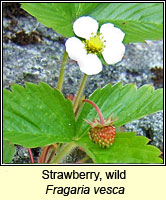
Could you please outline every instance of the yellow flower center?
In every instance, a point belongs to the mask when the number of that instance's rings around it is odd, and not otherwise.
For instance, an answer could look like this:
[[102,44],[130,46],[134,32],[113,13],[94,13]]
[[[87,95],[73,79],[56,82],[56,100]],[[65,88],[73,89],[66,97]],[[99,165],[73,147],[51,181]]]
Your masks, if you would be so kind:
[[93,32],[91,35],[92,35],[89,40],[85,40],[84,42],[85,44],[85,48],[89,54],[90,53],[97,54],[102,52],[105,47],[104,42],[106,41],[102,41],[103,37],[101,37],[101,34],[96,34],[98,35],[93,36]]

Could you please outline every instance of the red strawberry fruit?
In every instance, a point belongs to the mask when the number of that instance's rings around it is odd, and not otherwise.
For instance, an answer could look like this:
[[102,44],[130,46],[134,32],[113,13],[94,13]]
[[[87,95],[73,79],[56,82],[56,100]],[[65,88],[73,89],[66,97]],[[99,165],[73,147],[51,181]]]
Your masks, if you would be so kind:
[[113,126],[109,125],[111,126],[99,127],[95,127],[90,129],[89,134],[90,139],[94,142],[98,144],[99,144],[99,146],[106,148],[113,144],[115,136],[116,136],[116,130]]

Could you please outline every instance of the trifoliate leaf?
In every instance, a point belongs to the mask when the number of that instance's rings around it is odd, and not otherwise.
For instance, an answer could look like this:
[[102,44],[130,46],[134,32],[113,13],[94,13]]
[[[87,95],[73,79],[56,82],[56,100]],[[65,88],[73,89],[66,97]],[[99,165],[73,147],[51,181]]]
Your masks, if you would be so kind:
[[3,96],[3,117],[4,121],[3,128],[3,137],[8,140],[15,144],[21,145],[25,147],[39,147],[51,144],[58,142],[70,142],[74,134],[75,121],[74,116],[72,105],[70,101],[65,99],[61,93],[57,90],[50,87],[44,83],[40,83],[37,85],[30,83],[26,83],[25,88],[16,84],[12,85],[12,92],[4,88]]

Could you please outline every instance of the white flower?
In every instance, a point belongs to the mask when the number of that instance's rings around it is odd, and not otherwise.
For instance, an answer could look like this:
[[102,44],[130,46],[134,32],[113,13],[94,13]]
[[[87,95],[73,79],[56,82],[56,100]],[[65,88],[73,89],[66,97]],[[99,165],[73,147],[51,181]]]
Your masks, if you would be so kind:
[[66,51],[67,51],[70,58],[77,61],[81,71],[88,75],[93,75],[98,73],[103,70],[102,69],[102,64],[99,58],[97,57],[102,55],[104,59],[107,64],[114,64],[120,61],[121,61],[125,51],[125,47],[122,42],[125,34],[118,28],[113,25],[114,24],[109,23],[103,24],[100,29],[100,33],[98,33],[99,24],[96,20],[88,16],[84,16],[79,18],[74,22],[73,27],[74,33],[80,38],[74,37],[72,37],[67,40],[65,46],[66,44]]

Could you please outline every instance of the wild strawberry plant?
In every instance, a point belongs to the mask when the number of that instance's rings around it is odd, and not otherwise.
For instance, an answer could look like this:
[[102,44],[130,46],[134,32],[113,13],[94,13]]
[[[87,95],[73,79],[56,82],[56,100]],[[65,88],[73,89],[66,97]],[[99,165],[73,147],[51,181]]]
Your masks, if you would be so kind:
[[[22,8],[35,17],[46,26],[52,28],[58,33],[68,38],[65,45],[66,49],[60,70],[59,81],[58,79],[57,88],[51,88],[48,84],[41,82],[37,85],[32,83],[26,83],[24,87],[13,83],[10,91],[4,88],[3,115],[4,119],[3,130],[3,163],[10,163],[15,152],[14,144],[21,145],[29,150],[32,163],[34,162],[31,148],[41,147],[42,151],[37,163],[60,163],[69,152],[77,147],[81,147],[93,161],[95,163],[163,163],[160,157],[161,151],[152,145],[148,145],[149,139],[143,136],[138,136],[133,132],[124,132],[120,127],[127,123],[145,116],[162,110],[163,106],[163,89],[154,90],[153,86],[149,85],[144,85],[138,89],[134,83],[124,85],[118,82],[114,85],[108,84],[104,88],[100,88],[95,91],[85,100],[83,94],[84,87],[88,76],[96,74],[102,71],[103,64],[110,68],[109,64],[114,64],[122,60],[125,52],[125,44],[136,42],[143,42],[146,40],[157,40],[162,39],[163,33],[162,17],[163,9],[162,3],[22,3]],[[63,78],[65,74],[65,67],[68,57],[77,61],[78,65],[83,73],[83,77],[75,99],[64,97],[61,91],[63,84]]]

